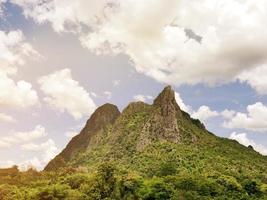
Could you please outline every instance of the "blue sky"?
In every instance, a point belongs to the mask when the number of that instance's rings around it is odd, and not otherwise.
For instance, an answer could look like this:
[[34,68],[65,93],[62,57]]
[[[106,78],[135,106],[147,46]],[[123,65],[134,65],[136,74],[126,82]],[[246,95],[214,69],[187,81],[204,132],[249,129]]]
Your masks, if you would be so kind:
[[[0,167],[6,167],[17,163],[23,170],[32,165],[40,169],[52,158],[63,149],[74,134],[79,132],[95,108],[107,102],[115,103],[121,110],[130,102],[140,100],[150,103],[166,84],[172,85],[176,92],[177,101],[181,108],[203,121],[209,130],[219,136],[235,139],[246,146],[250,145],[263,154],[267,154],[267,54],[263,51],[267,49],[267,29],[264,25],[267,15],[262,8],[267,8],[267,3],[261,0],[241,2],[237,0],[230,2],[207,0],[198,1],[172,0],[167,4],[163,0],[139,1],[126,0],[92,1],[79,0],[72,2],[66,0],[34,1],[22,0],[0,0],[0,54]],[[202,43],[186,35],[185,28],[202,38]]]

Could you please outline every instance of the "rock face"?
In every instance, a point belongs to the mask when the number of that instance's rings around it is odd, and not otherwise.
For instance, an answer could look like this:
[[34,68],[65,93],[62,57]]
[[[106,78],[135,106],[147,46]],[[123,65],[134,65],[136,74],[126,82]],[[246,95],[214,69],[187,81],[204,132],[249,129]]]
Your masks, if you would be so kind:
[[177,115],[180,116],[182,115],[180,108],[177,103],[175,99],[175,94],[171,86],[168,86],[163,89],[163,90],[154,101],[153,105],[161,108],[161,112],[162,116],[166,117],[167,116],[175,114],[179,114]]
[[[92,115],[79,135],[75,136],[61,153],[46,166],[45,170],[51,170],[58,169],[67,165],[71,161],[77,157],[80,153],[89,152],[96,147],[105,142],[105,146],[109,149],[109,153],[115,151],[116,148],[127,149],[132,149],[132,151],[141,152],[155,141],[165,141],[177,144],[182,143],[185,137],[189,138],[188,141],[196,142],[198,138],[194,135],[193,131],[187,130],[190,133],[185,133],[183,125],[184,121],[189,123],[194,123],[188,114],[183,112],[180,108],[175,99],[175,94],[173,90],[170,86],[166,86],[154,101],[152,105],[141,102],[135,102],[131,103],[125,108],[121,115],[116,105],[106,104],[98,108]],[[200,122],[197,122],[197,129],[203,129]],[[109,126],[109,131],[104,129]]]
[[144,125],[141,134],[140,140],[137,146],[138,150],[142,151],[155,137],[160,139],[165,140],[176,143],[179,143],[181,140],[178,123],[177,119],[182,117],[182,113],[175,99],[175,94],[171,87],[172,86],[167,86],[158,96],[154,101],[153,106],[154,108],[149,118]]
[[92,137],[104,128],[109,125],[112,125],[119,116],[120,112],[116,106],[111,104],[104,104],[95,111],[87,122],[80,134],[72,138],[71,140],[64,150],[51,161],[48,164],[45,168],[45,170],[51,170],[56,169],[62,167],[64,167],[67,162],[69,161],[79,153],[85,151],[88,147],[90,144]]

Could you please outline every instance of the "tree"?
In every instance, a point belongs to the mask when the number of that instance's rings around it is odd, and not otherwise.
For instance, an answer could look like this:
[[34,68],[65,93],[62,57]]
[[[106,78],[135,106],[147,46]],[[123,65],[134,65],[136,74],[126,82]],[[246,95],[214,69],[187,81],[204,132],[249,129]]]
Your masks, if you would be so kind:
[[172,188],[165,183],[162,179],[154,177],[150,180],[145,180],[139,192],[141,199],[148,200],[166,200],[170,199],[173,193],[173,188]]

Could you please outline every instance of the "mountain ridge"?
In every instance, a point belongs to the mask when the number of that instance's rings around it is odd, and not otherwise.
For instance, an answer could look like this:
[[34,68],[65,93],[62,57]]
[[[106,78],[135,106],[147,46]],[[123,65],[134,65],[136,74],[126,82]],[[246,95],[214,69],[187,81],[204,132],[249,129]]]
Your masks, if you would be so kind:
[[[164,138],[173,142],[179,143],[181,139],[179,133],[178,123],[176,119],[182,118],[184,116],[191,120],[190,115],[181,110],[175,99],[175,94],[171,86],[166,86],[160,94],[154,100],[152,105],[147,104],[143,102],[132,102],[127,106],[120,112],[116,105],[111,104],[107,103],[97,108],[88,120],[85,126],[82,130],[77,136],[73,137],[64,150],[51,161],[47,165],[43,170],[52,170],[60,167],[64,167],[66,162],[70,161],[72,157],[73,157],[82,151],[85,151],[90,143],[90,139],[99,131],[109,125],[113,125],[120,116],[124,117],[131,114],[140,112],[147,107],[152,107],[156,109],[153,112],[151,117],[146,122],[143,128],[141,137],[140,142],[137,147],[138,150],[142,150],[146,144],[144,143],[148,142],[149,138],[148,132],[152,133],[158,137]],[[204,125],[200,121],[196,120],[194,122],[198,122],[201,128],[205,129]]]
[[205,127],[203,123],[196,119],[191,118],[189,114],[181,110],[175,99],[175,94],[171,86],[166,86],[160,94],[155,99],[151,105],[143,102],[133,102],[124,108],[122,112],[119,111],[116,105],[110,104],[105,104],[96,109],[85,125],[80,134],[71,139],[71,140],[64,150],[52,160],[48,164],[44,169],[45,171],[56,170],[62,167],[71,166],[78,166],[79,164],[86,163],[87,158],[83,157],[86,153],[90,158],[90,151],[93,152],[101,145],[109,150],[101,155],[97,155],[106,159],[114,159],[116,148],[121,148],[126,156],[129,148],[135,154],[141,153],[156,141],[169,142],[173,145],[189,144],[203,145],[207,143],[216,143],[221,140],[229,140],[220,138],[209,132]]

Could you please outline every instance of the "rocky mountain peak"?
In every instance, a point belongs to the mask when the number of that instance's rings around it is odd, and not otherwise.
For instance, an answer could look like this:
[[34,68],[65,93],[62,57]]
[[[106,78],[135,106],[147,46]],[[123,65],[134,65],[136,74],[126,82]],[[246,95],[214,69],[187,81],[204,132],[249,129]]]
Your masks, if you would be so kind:
[[159,107],[161,107],[162,113],[163,116],[167,116],[171,114],[178,114],[179,117],[180,115],[181,117],[182,113],[180,109],[180,108],[175,99],[175,93],[171,86],[166,86],[163,90],[156,98],[154,101],[153,105]]
[[120,114],[120,112],[116,105],[106,103],[95,110],[95,111],[87,122],[86,127],[87,128],[93,131],[94,130],[98,130],[104,126],[106,126],[108,123],[113,124]]
[[174,104],[176,102],[175,99],[175,95],[174,91],[171,86],[166,86],[163,90],[156,98],[154,101],[154,105],[170,104]]

